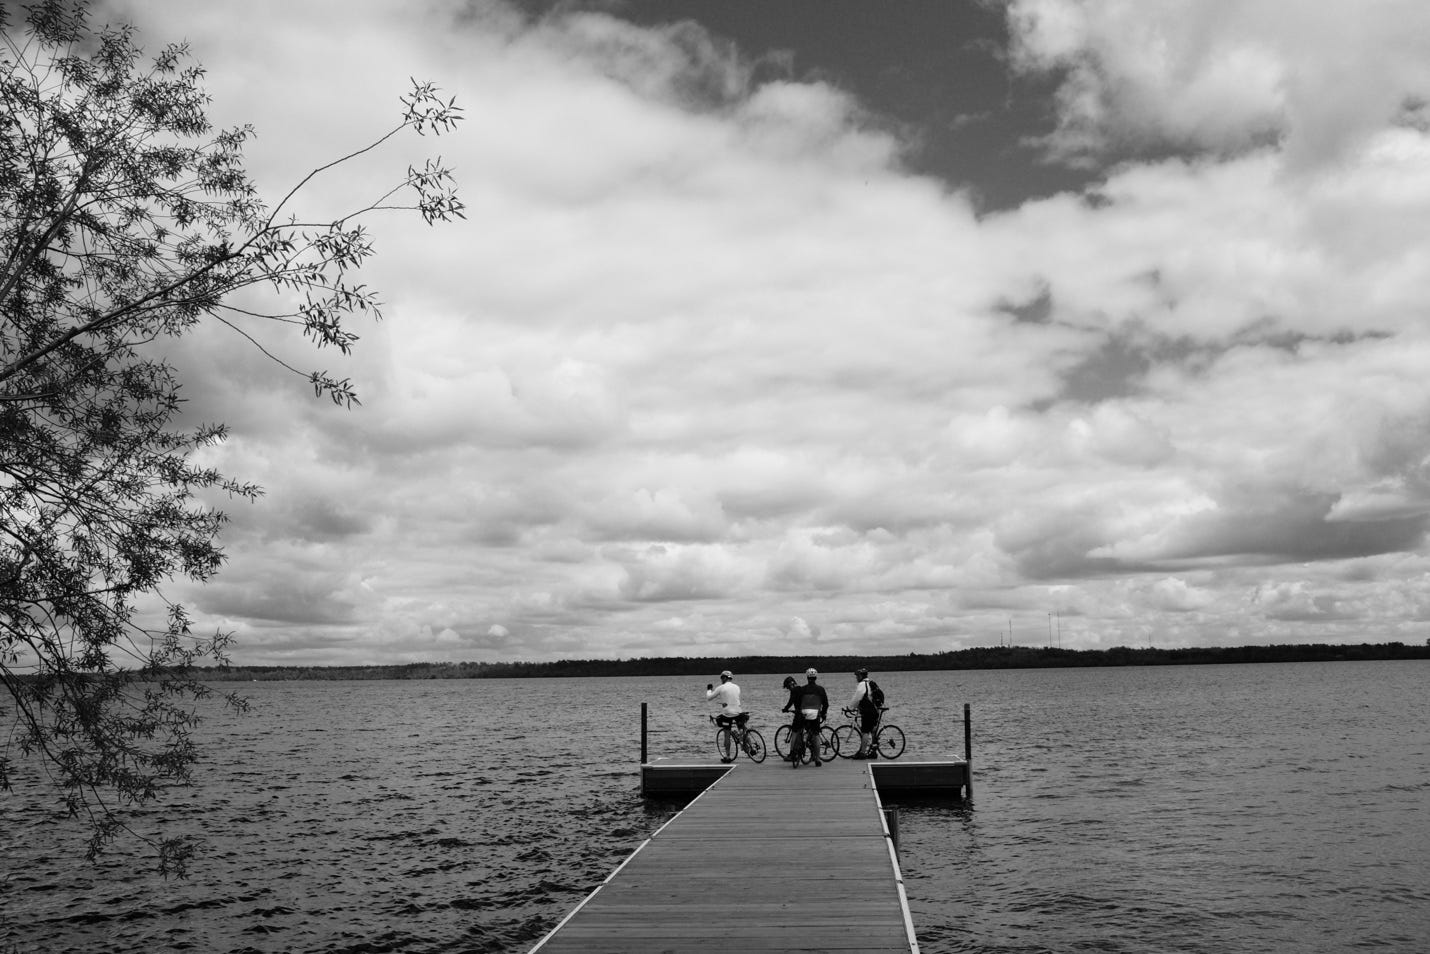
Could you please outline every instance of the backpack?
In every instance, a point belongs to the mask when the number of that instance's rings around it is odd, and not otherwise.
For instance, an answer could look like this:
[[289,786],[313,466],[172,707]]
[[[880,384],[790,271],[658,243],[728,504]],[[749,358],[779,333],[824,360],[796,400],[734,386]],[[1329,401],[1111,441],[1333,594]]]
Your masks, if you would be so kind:
[[883,709],[885,701],[885,695],[883,691],[874,680],[868,678],[867,698],[875,707]]

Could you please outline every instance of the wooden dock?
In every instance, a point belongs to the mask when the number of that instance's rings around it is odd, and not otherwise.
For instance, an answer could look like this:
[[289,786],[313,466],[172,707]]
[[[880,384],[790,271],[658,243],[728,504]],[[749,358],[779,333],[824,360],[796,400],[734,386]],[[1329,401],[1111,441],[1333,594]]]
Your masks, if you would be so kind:
[[868,954],[919,954],[900,872],[869,762],[838,760],[796,769],[773,757],[761,764],[667,766],[710,786],[626,859],[593,893],[532,949],[532,954],[626,954],[728,951],[773,952],[864,952]]

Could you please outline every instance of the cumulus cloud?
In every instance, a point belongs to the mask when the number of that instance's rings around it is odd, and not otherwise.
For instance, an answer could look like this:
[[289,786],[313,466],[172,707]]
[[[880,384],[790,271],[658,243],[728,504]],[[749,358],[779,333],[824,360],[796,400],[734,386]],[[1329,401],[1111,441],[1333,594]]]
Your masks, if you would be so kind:
[[781,628],[781,635],[793,641],[798,645],[805,644],[818,640],[820,634],[817,626],[811,626],[808,621],[800,617],[791,617]]
[[1025,70],[1059,75],[1060,126],[1048,143],[1059,156],[1078,160],[1109,151],[1192,148],[1226,155],[1275,143],[1296,168],[1338,161],[1385,127],[1415,121],[1430,92],[1430,10],[1413,0],[1387,0],[1373,5],[1333,1],[1310,6],[1291,0],[1141,0],[1135,3],[1100,3],[1087,0],[1016,0],[1009,6],[1015,64]]
[[[230,506],[229,563],[216,585],[184,594],[205,618],[239,633],[236,661],[304,661],[936,650],[1046,630],[1057,611],[1068,646],[1361,638],[1425,619],[1423,541],[1430,509],[1430,337],[1421,318],[1430,269],[1421,233],[1430,208],[1430,138],[1412,106],[1427,84],[1416,61],[1427,15],[1404,3],[1288,14],[1271,3],[1011,3],[1015,66],[1061,77],[1054,153],[1103,166],[1093,187],[980,217],[959,192],[903,169],[899,139],[866,116],[855,92],[792,77],[763,82],[741,51],[694,25],[643,29],[609,14],[559,14],[534,22],[505,4],[116,4],[152,43],[186,36],[208,73],[219,122],[257,124],[249,165],[270,196],[383,128],[411,74],[432,78],[465,106],[467,120],[455,137],[392,147],[312,190],[305,208],[338,211],[432,149],[454,164],[470,219],[435,231],[394,218],[373,222],[378,257],[369,277],[387,306],[340,372],[353,377],[364,404],[349,413],[310,402],[305,385],[213,328],[178,346],[193,420],[228,420],[233,436],[210,461],[267,489],[257,506]],[[270,342],[307,367],[302,341]]]
[[1338,606],[1339,601],[1333,593],[1319,593],[1311,586],[1302,581],[1292,581],[1268,585],[1258,589],[1253,600],[1269,619],[1297,622],[1318,621],[1343,618]]

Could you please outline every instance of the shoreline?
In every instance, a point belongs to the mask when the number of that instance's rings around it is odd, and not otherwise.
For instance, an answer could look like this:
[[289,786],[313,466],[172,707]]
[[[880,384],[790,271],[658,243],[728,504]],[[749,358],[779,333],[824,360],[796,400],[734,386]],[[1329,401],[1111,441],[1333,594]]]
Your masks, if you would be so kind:
[[1048,647],[981,647],[930,654],[878,655],[699,657],[658,657],[627,659],[577,659],[542,662],[478,662],[348,666],[251,666],[197,667],[189,673],[198,678],[214,681],[384,680],[644,676],[704,676],[728,668],[749,673],[797,672],[811,665],[827,673],[851,672],[863,666],[877,673],[912,671],[1026,669],[1309,662],[1430,660],[1430,642],[1423,646],[1391,642],[1376,644],[1310,644],[1160,649],[1119,647],[1105,650],[1077,650]]

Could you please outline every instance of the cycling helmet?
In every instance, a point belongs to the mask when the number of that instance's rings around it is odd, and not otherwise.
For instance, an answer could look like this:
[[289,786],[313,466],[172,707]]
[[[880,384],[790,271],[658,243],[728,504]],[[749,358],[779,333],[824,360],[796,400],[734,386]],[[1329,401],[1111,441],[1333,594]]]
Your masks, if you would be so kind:
[[810,678],[816,678],[818,674],[817,670],[812,667],[806,670],[805,675]]
[[869,673],[868,669],[862,668],[856,670],[855,675],[861,681],[868,678]]
[[797,685],[796,679],[792,676],[786,676],[783,682],[783,686],[788,689]]
[[720,672],[720,677],[723,679],[732,679],[733,677],[732,672],[728,670]]

